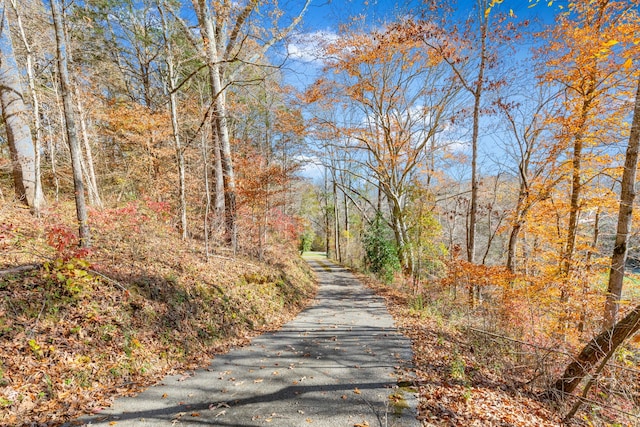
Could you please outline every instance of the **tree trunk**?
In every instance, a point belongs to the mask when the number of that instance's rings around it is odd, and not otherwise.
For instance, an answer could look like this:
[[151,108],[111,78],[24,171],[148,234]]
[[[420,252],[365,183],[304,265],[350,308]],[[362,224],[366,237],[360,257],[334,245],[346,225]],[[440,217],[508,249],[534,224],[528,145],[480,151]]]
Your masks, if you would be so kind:
[[577,235],[578,216],[580,208],[581,184],[581,167],[583,143],[581,134],[575,137],[572,164],[572,183],[570,199],[570,209],[569,222],[567,226],[567,235],[561,261],[561,268],[560,272],[565,280],[570,272]]
[[344,258],[348,265],[351,265],[350,258],[350,237],[349,214],[349,208],[348,199],[343,187],[342,193],[343,191],[344,215],[344,227],[346,239],[344,251]]
[[622,296],[623,282],[628,249],[627,246],[632,223],[633,205],[635,197],[635,189],[638,161],[638,154],[640,142],[640,80],[639,78],[636,95],[631,130],[626,154],[621,186],[621,196],[615,244],[611,260],[611,266],[604,312],[603,328],[610,328],[615,322],[619,308],[619,302]]
[[76,101],[80,123],[80,127],[84,149],[86,156],[87,193],[90,197],[90,200],[93,205],[102,209],[103,204],[99,193],[95,171],[92,151],[89,139],[88,130],[86,124],[84,108],[80,98],[79,92],[76,87],[75,93],[76,97]]
[[64,36],[62,16],[58,0],[50,0],[51,7],[54,24],[57,49],[57,59],[60,78],[60,86],[66,125],[66,131],[71,155],[76,207],[76,212],[79,225],[79,238],[81,247],[90,247],[91,241],[89,227],[87,221],[88,217],[84,192],[84,185],[81,164],[81,158],[82,154],[77,135],[73,104],[70,87],[70,80],[68,70],[66,42]]
[[27,38],[22,23],[21,14],[15,0],[11,0],[12,6],[16,14],[16,19],[21,38],[26,51],[27,73],[28,85],[32,103],[34,132],[33,133],[33,143],[35,151],[34,165],[35,167],[35,176],[34,191],[36,195],[40,195],[34,201],[33,210],[35,215],[38,216],[45,202],[41,182],[41,143],[42,139],[41,134],[40,105],[36,90],[33,60],[33,52]]
[[[634,335],[640,328],[640,305],[638,305],[624,318],[618,323],[602,332],[588,343],[574,361],[568,365],[563,375],[559,378],[555,384],[554,389],[550,394],[561,399],[566,395],[572,393],[577,387],[582,380],[599,361],[615,350],[627,339]],[[554,394],[554,391],[560,393]]]
[[392,226],[397,246],[399,259],[403,272],[406,276],[412,276],[415,272],[415,256],[414,251],[410,243],[411,241],[408,233],[404,209],[404,202],[402,197],[394,194],[386,194],[387,198],[389,202],[392,215]]
[[0,1],[0,102],[5,123],[9,148],[11,156],[14,182],[16,197],[25,203],[37,214],[44,204],[44,198],[41,187],[39,174],[37,173],[36,154],[28,119],[29,115],[27,107],[24,102],[19,68],[15,59],[12,41],[6,13],[4,1]]
[[510,273],[515,273],[516,265],[515,258],[516,260],[516,253],[518,238],[523,224],[519,219],[514,225],[510,233],[509,237],[507,255],[506,266]]
[[208,149],[207,138],[204,132],[202,132],[201,141],[201,145],[203,164],[203,176],[205,196],[205,209],[203,221],[205,253],[208,262],[210,258],[209,229],[209,216],[211,209],[211,195],[209,185]]
[[[170,110],[172,126],[172,130],[174,141],[177,161],[178,171],[180,209],[180,213],[182,234],[182,238],[186,239],[188,235],[186,192],[185,164],[184,155],[179,133],[179,126],[177,116],[177,106],[176,95],[173,89],[173,81],[170,87],[171,92],[169,97],[170,99]],[[170,65],[169,78],[171,81],[173,78],[173,65]],[[173,59],[169,59],[168,62],[171,63]]]
[[480,114],[481,101],[484,85],[484,74],[486,65],[488,28],[488,15],[481,24],[481,42],[480,61],[475,88],[472,93],[474,98],[472,134],[471,184],[471,200],[467,246],[467,258],[470,263],[475,263],[476,239],[477,217],[478,189],[479,185],[478,181],[477,164]]
[[223,226],[223,220],[225,209],[224,186],[224,176],[221,157],[220,145],[216,121],[211,116],[211,133],[213,145],[213,167],[212,171],[214,196],[214,206],[215,222],[214,227],[219,233]]
[[179,198],[180,204],[180,212],[182,235],[183,240],[188,237],[188,233],[185,174],[185,163],[183,150],[179,132],[178,114],[177,111],[175,66],[174,61],[173,50],[163,8],[160,6],[158,7],[160,14],[162,23],[166,54],[167,74],[167,79],[169,95],[169,106],[176,158],[178,169]]
[[197,13],[208,62],[212,101],[214,108],[214,114],[212,118],[215,124],[214,130],[219,144],[220,161],[223,173],[225,212],[225,231],[227,242],[232,248],[235,254],[237,250],[237,225],[235,176],[231,153],[231,146],[228,122],[228,112],[226,106],[225,88],[222,84],[220,58],[218,50],[218,41],[210,8],[206,0],[193,0]]
[[340,242],[340,225],[339,210],[337,192],[337,185],[335,175],[332,179],[333,203],[334,230],[334,240],[335,252],[338,262],[342,263],[342,254]]
[[325,170],[324,177],[324,188],[323,186],[324,207],[323,212],[324,210],[325,234],[325,249],[327,258],[331,259],[331,237],[330,220],[329,205],[328,176]]

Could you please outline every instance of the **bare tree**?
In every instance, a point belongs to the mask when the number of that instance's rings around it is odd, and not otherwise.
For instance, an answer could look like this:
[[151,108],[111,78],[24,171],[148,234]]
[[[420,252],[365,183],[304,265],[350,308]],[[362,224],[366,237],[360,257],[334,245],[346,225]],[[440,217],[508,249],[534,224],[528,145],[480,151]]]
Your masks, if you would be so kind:
[[[260,0],[251,0],[242,6],[229,1],[215,2],[213,10],[207,0],[191,0],[198,19],[202,41],[202,49],[208,65],[211,89],[214,153],[218,153],[220,161],[216,158],[216,167],[217,187],[221,177],[224,191],[225,228],[227,242],[235,252],[237,248],[236,180],[232,156],[230,132],[230,114],[226,100],[227,88],[235,82],[236,78],[244,68],[262,58],[269,49],[293,30],[299,23],[311,0],[306,1],[301,11],[285,29],[274,27],[268,32],[274,35],[264,40],[255,39],[253,51],[247,52],[245,42],[249,42],[247,32],[251,27],[250,16],[264,3]],[[232,71],[229,65],[233,63],[237,65]]]
[[443,123],[449,117],[452,102],[457,92],[445,66],[426,60],[422,51],[420,41],[408,40],[403,26],[395,26],[371,33],[356,32],[345,36],[326,48],[332,59],[328,67],[339,76],[330,81],[322,79],[308,93],[309,100],[320,99],[334,109],[336,104],[348,106],[352,115],[352,122],[341,128],[336,123],[332,124],[342,139],[352,141],[344,148],[354,152],[354,161],[360,164],[365,173],[357,178],[366,180],[377,187],[388,203],[389,225],[393,231],[400,261],[406,275],[415,274],[416,252],[409,230],[410,188],[425,161],[437,135],[444,130]]
[[182,234],[182,238],[186,239],[188,235],[187,222],[186,188],[185,179],[185,161],[178,121],[177,102],[177,82],[175,66],[174,48],[172,37],[164,11],[164,2],[160,2],[158,9],[161,17],[166,55],[165,61],[167,68],[167,81],[169,96],[169,106],[176,157],[178,169],[180,212]]
[[68,61],[67,46],[64,34],[62,11],[58,0],[50,0],[51,10],[54,24],[57,50],[57,61],[59,73],[60,87],[63,104],[66,128],[67,138],[70,148],[75,196],[77,220],[78,220],[80,245],[82,247],[91,247],[91,238],[88,223],[88,217],[84,191],[84,186],[81,161],[82,157],[82,153],[77,134],[74,107],[70,85],[70,80],[68,68]]
[[20,78],[20,71],[14,56],[13,43],[11,37],[4,0],[0,4],[0,102],[7,133],[7,139],[11,153],[15,192],[18,199],[24,201],[37,215],[44,204],[44,198],[40,182],[40,177],[36,151],[29,124],[30,113],[23,99],[23,90]]

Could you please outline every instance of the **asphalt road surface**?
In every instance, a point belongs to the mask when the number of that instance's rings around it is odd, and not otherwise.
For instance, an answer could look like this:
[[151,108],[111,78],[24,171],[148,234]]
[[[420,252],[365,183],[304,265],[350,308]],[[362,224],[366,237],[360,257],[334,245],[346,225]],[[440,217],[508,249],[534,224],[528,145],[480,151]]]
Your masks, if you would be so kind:
[[254,339],[251,344],[216,357],[208,368],[187,375],[167,377],[159,384],[134,397],[119,399],[98,415],[82,419],[85,425],[102,426],[308,426],[312,427],[347,426],[419,426],[416,416],[416,398],[413,390],[398,387],[397,382],[411,362],[411,342],[398,332],[382,300],[367,289],[347,270],[318,257],[307,259],[318,276],[320,286],[316,300],[295,319],[276,332],[268,333]]

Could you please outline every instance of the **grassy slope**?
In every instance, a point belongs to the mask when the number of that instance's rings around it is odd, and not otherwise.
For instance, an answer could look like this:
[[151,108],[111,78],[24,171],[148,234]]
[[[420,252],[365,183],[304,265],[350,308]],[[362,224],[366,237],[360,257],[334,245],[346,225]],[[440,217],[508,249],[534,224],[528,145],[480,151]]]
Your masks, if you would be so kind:
[[313,294],[315,287],[309,270],[293,251],[280,247],[267,255],[268,263],[217,255],[206,260],[201,242],[180,240],[162,212],[155,212],[142,202],[92,214],[94,249],[86,258],[89,264],[72,260],[66,262],[54,261],[61,253],[68,253],[71,247],[57,252],[46,243],[48,230],[59,227],[58,236],[66,236],[65,225],[73,224],[71,205],[53,207],[42,219],[34,218],[22,208],[6,204],[0,211],[0,270],[31,263],[45,264],[29,271],[0,276],[0,425],[58,424],[84,413],[100,411],[115,396],[135,392],[157,381],[167,373],[204,366],[211,357],[235,345],[241,345],[254,335],[277,327],[294,316]]

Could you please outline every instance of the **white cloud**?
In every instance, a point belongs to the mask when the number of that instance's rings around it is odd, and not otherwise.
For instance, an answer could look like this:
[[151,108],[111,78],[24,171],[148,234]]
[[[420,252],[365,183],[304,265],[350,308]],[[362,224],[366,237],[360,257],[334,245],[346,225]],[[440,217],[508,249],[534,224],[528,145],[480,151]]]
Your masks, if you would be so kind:
[[466,142],[457,140],[450,140],[448,141],[444,141],[440,142],[439,146],[447,149],[447,151],[454,153],[462,153],[468,150],[471,146],[470,142]]
[[335,32],[328,30],[322,30],[309,33],[305,33],[294,36],[287,45],[287,51],[290,58],[304,62],[318,62],[323,60],[324,56],[324,49],[328,44],[337,40],[339,36]]
[[312,181],[317,181],[321,179],[324,175],[325,169],[320,159],[314,156],[307,156],[301,155],[296,158],[302,165],[299,172],[299,175],[304,178],[308,179]]

